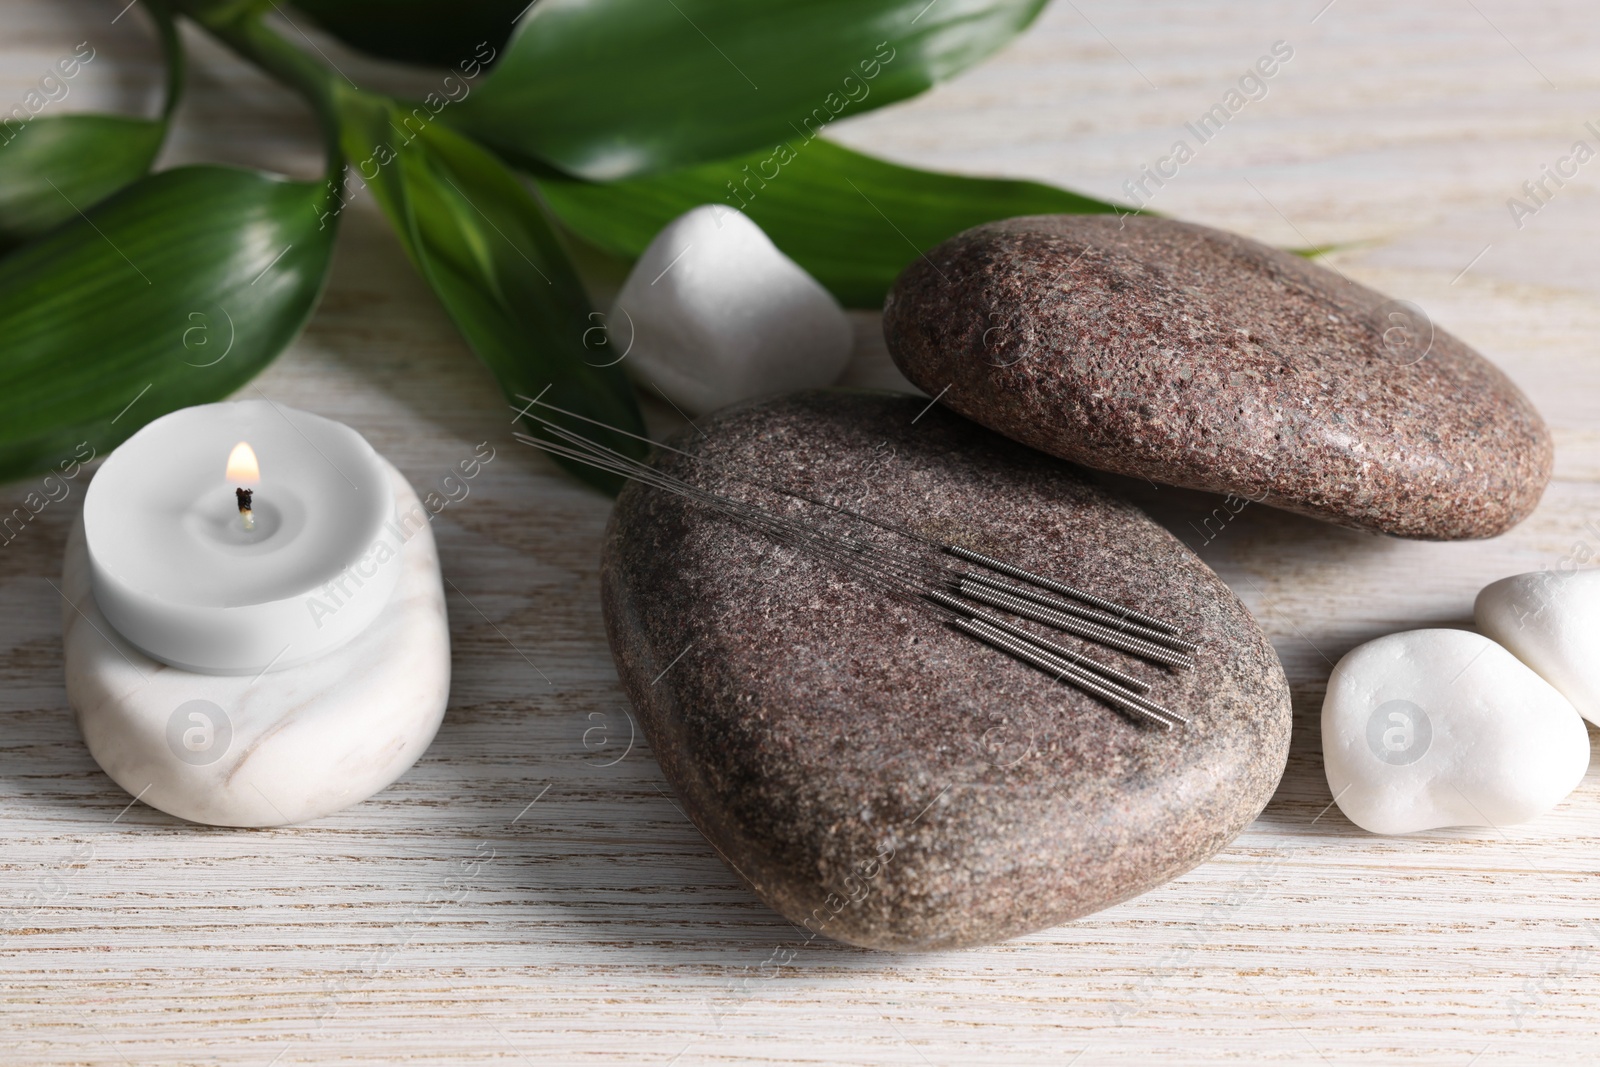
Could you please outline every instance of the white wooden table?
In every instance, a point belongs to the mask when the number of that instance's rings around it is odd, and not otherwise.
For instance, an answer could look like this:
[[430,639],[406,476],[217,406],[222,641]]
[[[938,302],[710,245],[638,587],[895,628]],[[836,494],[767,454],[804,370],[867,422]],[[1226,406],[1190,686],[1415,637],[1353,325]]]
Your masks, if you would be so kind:
[[[307,827],[262,831],[200,829],[133,803],[93,765],[65,707],[54,577],[81,486],[0,552],[0,1060],[26,1064],[599,1062],[1100,1063],[1247,1061],[1484,1064],[1591,1059],[1600,1028],[1600,770],[1553,815],[1517,829],[1370,837],[1329,808],[1316,722],[1330,664],[1356,643],[1391,630],[1468,621],[1473,594],[1487,580],[1600,550],[1600,162],[1592,162],[1519,231],[1504,203],[1600,119],[1600,14],[1588,0],[1447,0],[1399,5],[1373,0],[1159,3],[1059,0],[1023,40],[946,88],[837,129],[837,138],[911,163],[1040,178],[1112,197],[1277,40],[1291,42],[1295,58],[1152,202],[1155,209],[1288,245],[1362,241],[1333,258],[1351,276],[1415,302],[1502,365],[1546,413],[1558,437],[1556,478],[1536,515],[1491,543],[1436,545],[1381,540],[1250,507],[1200,550],[1257,613],[1287,665],[1298,713],[1288,774],[1260,820],[1218,858],[1168,885],[1089,919],[985,950],[903,959],[815,941],[771,979],[755,969],[798,931],[757,902],[687,823],[627,717],[601,629],[595,555],[608,504],[509,440],[510,415],[367,202],[348,212],[327,297],[307,332],[256,384],[266,395],[353,423],[424,490],[485,440],[497,458],[436,524],[450,591],[455,677],[449,714],[433,748],[399,783],[365,804]],[[63,107],[145,107],[157,78],[145,32],[118,2],[10,0],[0,10],[0,104],[22,96],[47,64],[89,35],[100,51]],[[316,174],[316,140],[294,98],[194,37],[194,75],[168,161],[215,159]],[[1191,545],[1214,498],[1135,486],[1129,489]],[[871,314],[861,314],[854,382],[893,382]],[[334,52],[357,77],[389,76],[376,65]],[[7,512],[31,486],[0,488]]]

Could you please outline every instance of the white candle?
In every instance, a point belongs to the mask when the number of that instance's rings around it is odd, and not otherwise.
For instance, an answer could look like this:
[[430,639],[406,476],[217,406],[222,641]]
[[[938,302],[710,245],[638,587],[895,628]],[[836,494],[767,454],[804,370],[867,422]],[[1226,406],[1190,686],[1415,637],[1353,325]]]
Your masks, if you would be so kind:
[[[357,432],[339,423],[262,399],[191,407],[168,414],[143,428],[110,454],[87,489],[83,518],[93,593],[103,615],[127,641],[157,660],[189,670],[217,674],[254,674],[298,665],[341,646],[370,625],[388,601],[401,567],[393,563],[405,538],[395,523],[394,502],[381,458]],[[249,515],[243,514],[241,489],[249,490]]]

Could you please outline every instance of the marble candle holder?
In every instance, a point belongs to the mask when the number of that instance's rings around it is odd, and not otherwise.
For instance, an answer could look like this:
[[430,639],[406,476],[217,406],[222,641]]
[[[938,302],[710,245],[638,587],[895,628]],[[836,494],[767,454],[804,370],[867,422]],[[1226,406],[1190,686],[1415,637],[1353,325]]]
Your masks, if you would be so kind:
[[375,621],[345,645],[305,664],[252,676],[200,674],[168,666],[136,650],[108,624],[94,601],[81,516],[69,537],[63,573],[65,666],[68,698],[92,756],[115,782],[144,803],[189,821],[222,826],[264,827],[300,823],[338,811],[378,792],[410,768],[431,743],[446,709],[450,675],[449,634],[437,553],[427,515],[411,486],[387,461],[383,462],[395,500],[398,524],[390,533],[402,568],[388,602]]

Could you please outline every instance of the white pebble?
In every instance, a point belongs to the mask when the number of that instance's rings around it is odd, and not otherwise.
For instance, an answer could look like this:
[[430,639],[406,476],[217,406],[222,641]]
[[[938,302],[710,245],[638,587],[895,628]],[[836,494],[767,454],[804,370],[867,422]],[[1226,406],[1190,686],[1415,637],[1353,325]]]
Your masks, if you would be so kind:
[[1509,650],[1563,694],[1587,720],[1600,725],[1600,570],[1528,573],[1501,580],[1484,588],[1477,597],[1475,612],[1478,627]]
[[702,205],[670,222],[646,248],[615,299],[607,324],[610,345],[634,375],[653,385],[693,416],[746,399],[798,389],[829,386],[841,375],[852,353],[853,331],[838,302],[809,274],[775,247],[759,226],[742,213],[717,205]]
[[1552,809],[1578,785],[1587,770],[1590,749],[1587,731],[1571,702],[1504,648],[1482,635],[1460,630],[1432,629],[1395,633],[1357,647],[1341,660],[1330,679],[1321,722],[1326,776],[1339,807],[1354,823],[1373,833],[1396,834],[1447,826],[1502,826],[1527,821]]

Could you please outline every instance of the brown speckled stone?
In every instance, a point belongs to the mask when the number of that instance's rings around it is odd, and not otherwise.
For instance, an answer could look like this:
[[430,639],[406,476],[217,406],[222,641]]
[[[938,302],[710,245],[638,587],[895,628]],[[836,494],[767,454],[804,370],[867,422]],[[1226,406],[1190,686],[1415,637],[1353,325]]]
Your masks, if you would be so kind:
[[1142,512],[1089,483],[1070,466],[1014,444],[943,410],[917,398],[860,392],[811,392],[726,410],[674,444],[727,465],[722,473],[668,455],[662,467],[788,511],[805,505],[727,481],[727,470],[839,500],[1183,623],[1205,639],[1195,671],[1172,672],[1097,646],[1079,646],[1156,684],[1151,697],[1194,715],[1194,725],[1167,733],[1132,723],[1113,710],[841,574],[669,494],[630,485],[617,503],[605,540],[602,579],[606,622],[618,670],[660,764],[698,828],[768,904],[811,933],[877,948],[919,950],[984,944],[1043,928],[1126,900],[1188,870],[1228,844],[1268,802],[1286,763],[1291,717],[1287,685],[1275,654],[1245,607],[1203,563]]
[[1023,443],[1093,467],[1196,489],[1232,493],[1349,527],[1426,540],[1489,537],[1503,532],[1533,511],[1551,475],[1552,442],[1545,424],[1525,396],[1494,366],[1436,325],[1423,356],[1429,325],[1421,319],[1408,347],[1405,314],[1384,296],[1304,259],[1216,229],[1149,217],[1036,216],[980,226],[952,238],[906,269],[887,300],[883,325],[889,349],[906,376],[952,409]]

